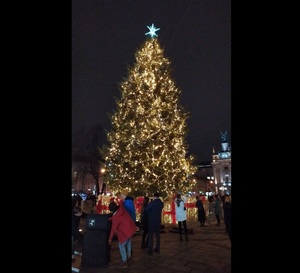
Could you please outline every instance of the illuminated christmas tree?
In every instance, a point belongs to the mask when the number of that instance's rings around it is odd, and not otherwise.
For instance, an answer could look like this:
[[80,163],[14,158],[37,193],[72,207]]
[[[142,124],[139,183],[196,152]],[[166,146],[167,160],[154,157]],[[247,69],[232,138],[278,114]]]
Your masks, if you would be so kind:
[[160,29],[155,28],[152,24],[149,28],[148,36],[145,42],[135,54],[136,61],[133,67],[128,70],[128,77],[120,83],[121,98],[117,103],[117,110],[111,117],[112,129],[107,135],[108,145],[102,151],[106,164],[106,179],[107,186],[112,192],[116,193],[122,189],[127,188],[133,196],[146,195],[151,195],[156,191],[161,192],[162,196],[170,196],[176,189],[185,192],[192,189],[195,183],[193,177],[197,169],[193,164],[193,156],[187,157],[187,146],[185,142],[187,131],[186,121],[188,114],[179,103],[180,92],[171,77],[170,62],[164,55],[164,51],[160,46],[155,32]]

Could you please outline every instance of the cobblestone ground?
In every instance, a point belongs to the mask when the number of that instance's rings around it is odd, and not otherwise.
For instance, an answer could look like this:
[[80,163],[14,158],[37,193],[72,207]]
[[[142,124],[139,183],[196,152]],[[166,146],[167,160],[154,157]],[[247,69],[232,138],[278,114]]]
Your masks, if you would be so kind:
[[[189,235],[189,241],[180,241],[178,233],[170,232],[170,228],[177,225],[165,224],[165,228],[161,234],[161,249],[160,254],[154,252],[154,256],[149,256],[146,249],[140,249],[142,232],[138,231],[132,238],[133,255],[127,269],[117,269],[116,266],[121,260],[119,251],[117,241],[113,241],[111,249],[111,262],[107,265],[96,268],[84,268],[80,266],[81,258],[80,254],[76,256],[76,262],[72,265],[73,272],[88,273],[108,273],[124,271],[134,273],[146,273],[150,272],[173,273],[231,273],[231,244],[223,222],[221,222],[221,227],[217,226],[213,215],[208,215],[205,227],[200,227],[199,222],[191,221],[187,222],[188,228],[194,232]],[[79,253],[82,253],[82,246],[78,245],[75,247]],[[82,226],[85,226],[83,220]]]

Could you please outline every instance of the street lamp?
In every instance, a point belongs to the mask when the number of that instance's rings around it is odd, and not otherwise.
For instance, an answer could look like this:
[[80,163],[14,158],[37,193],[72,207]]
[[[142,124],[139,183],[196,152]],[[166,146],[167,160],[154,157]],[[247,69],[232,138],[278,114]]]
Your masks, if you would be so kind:
[[207,191],[211,192],[211,188],[213,188],[213,187],[212,183],[213,185],[214,176],[207,176]]
[[106,170],[105,168],[101,168],[100,173],[101,173],[102,183],[102,187],[100,195],[101,194],[102,195],[105,191],[106,193],[106,185],[104,181],[104,178]]

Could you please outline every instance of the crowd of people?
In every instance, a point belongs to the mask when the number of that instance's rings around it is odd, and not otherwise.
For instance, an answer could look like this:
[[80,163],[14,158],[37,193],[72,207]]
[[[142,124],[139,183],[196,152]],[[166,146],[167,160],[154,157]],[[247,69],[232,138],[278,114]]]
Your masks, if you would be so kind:
[[[111,198],[109,206],[111,227],[107,244],[111,245],[114,237],[117,238],[121,259],[121,263],[116,268],[128,268],[128,262],[133,254],[132,247],[132,238],[138,229],[137,226],[142,230],[141,249],[147,249],[149,255],[153,255],[153,251],[160,253],[160,238],[162,223],[162,213],[164,205],[160,197],[159,192],[155,192],[151,199],[147,196],[144,197],[141,211],[140,223],[136,219],[136,211],[134,203],[134,198],[130,196],[128,190],[124,189],[117,196],[117,198]],[[209,207],[210,213],[213,209],[215,218],[217,222],[217,226],[221,226],[221,217],[224,221],[225,227],[231,241],[231,200],[229,195],[220,196],[216,193],[210,203],[213,208]],[[183,234],[186,242],[188,240],[188,234],[186,206],[187,196],[178,191],[174,200],[176,221],[178,225],[179,240],[183,242]],[[79,231],[79,226],[80,220],[83,214],[80,204],[80,200],[73,198],[72,203],[72,262],[74,262],[74,241],[81,242],[82,236]],[[201,195],[196,197],[195,205],[197,209],[197,219],[200,223],[200,227],[205,227],[207,211]]]

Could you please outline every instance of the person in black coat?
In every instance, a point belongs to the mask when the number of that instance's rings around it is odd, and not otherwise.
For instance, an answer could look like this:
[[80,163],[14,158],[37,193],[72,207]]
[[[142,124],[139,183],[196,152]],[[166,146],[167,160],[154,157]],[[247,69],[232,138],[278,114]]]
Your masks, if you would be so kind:
[[198,221],[200,222],[200,226],[203,227],[205,224],[206,215],[204,207],[202,201],[199,197],[200,196],[196,196],[196,205],[198,216]]
[[141,225],[143,232],[142,237],[141,248],[145,248],[148,247],[148,214],[145,212],[145,208],[148,206],[149,202],[149,197],[147,196],[145,196],[143,202],[141,212]]
[[226,231],[229,235],[229,239],[231,240],[231,200],[229,195],[226,195],[225,198],[223,206],[224,216],[224,220]]
[[75,205],[74,208],[72,205],[72,214],[71,218],[72,224],[72,234],[71,232],[72,238],[72,245],[71,249],[72,253],[72,263],[75,262],[75,255],[74,242],[81,242],[82,236],[82,235],[79,231],[79,226],[82,213],[81,212],[81,207]]
[[[145,209],[145,211],[148,215],[148,246],[149,250],[148,251],[149,255],[153,255],[153,250],[156,251],[154,252],[160,253],[160,237],[161,221],[161,217],[163,206],[163,202],[160,200],[158,191],[154,194],[154,200],[148,204],[148,205]],[[156,247],[153,249],[153,237],[155,234],[156,240]]]
[[74,239],[74,241],[79,242],[81,241],[82,237],[82,235],[79,230],[80,221],[81,221],[82,212],[81,207],[77,206],[73,208],[72,213],[72,235]]

